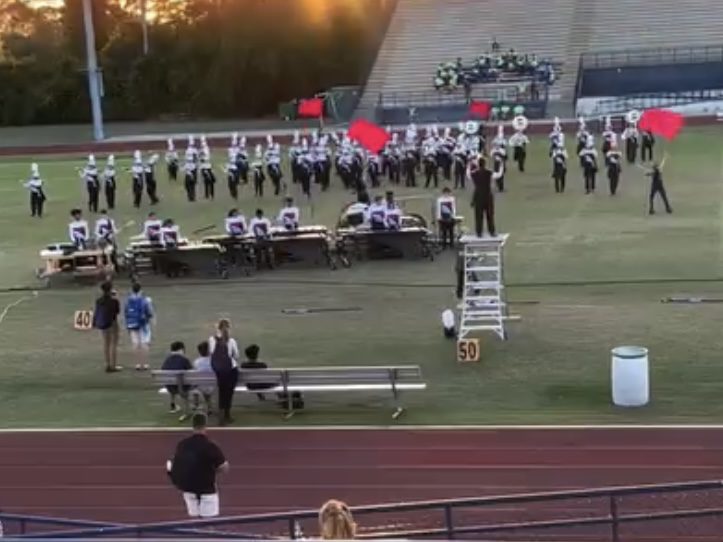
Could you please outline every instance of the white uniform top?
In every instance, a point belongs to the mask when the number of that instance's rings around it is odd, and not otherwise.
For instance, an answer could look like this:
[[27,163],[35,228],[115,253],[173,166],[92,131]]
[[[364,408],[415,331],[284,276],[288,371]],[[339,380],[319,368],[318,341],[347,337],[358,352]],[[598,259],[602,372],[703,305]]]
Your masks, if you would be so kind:
[[185,152],[185,160],[188,162],[195,162],[197,158],[198,152],[198,150],[194,147],[188,147]]
[[242,215],[231,217],[227,217],[225,220],[225,229],[228,234],[232,236],[239,236],[245,234],[247,229],[245,217]]
[[285,229],[290,230],[294,230],[298,229],[300,220],[300,213],[298,208],[294,206],[290,207],[285,207],[280,210],[277,220]]
[[437,220],[453,220],[456,216],[456,201],[453,195],[444,195],[437,198],[436,215]]
[[517,132],[511,136],[509,142],[511,146],[516,147],[521,147],[525,146],[529,143],[529,139],[523,132]]
[[98,172],[97,166],[91,166],[89,165],[84,168],[82,173],[83,179],[87,182],[97,182]]
[[163,226],[160,230],[161,242],[164,247],[174,247],[178,245],[178,241],[180,236],[179,228],[176,224],[172,226]]
[[269,220],[265,217],[259,218],[255,217],[250,220],[249,227],[254,236],[258,238],[265,238],[269,236],[271,228],[271,224]]
[[89,232],[87,220],[73,220],[69,225],[69,235],[71,242],[76,243],[81,242],[85,242],[89,236]]
[[386,214],[385,219],[386,227],[390,230],[400,230],[402,227],[402,211],[395,203],[390,206],[387,204]]
[[131,170],[133,176],[135,177],[139,177],[143,175],[144,173],[144,168],[143,164],[139,163],[136,163],[132,165]]
[[602,135],[604,140],[609,142],[611,144],[616,144],[617,142],[617,133],[612,130],[605,130]]
[[372,203],[369,207],[368,211],[369,223],[372,227],[386,227],[386,219],[387,207],[386,203]]
[[626,127],[621,136],[623,140],[631,139],[639,137],[639,133],[637,129],[632,127]]
[[112,218],[108,217],[102,217],[97,219],[95,223],[94,232],[96,239],[101,239],[112,240],[117,230],[116,229],[115,224]]
[[162,225],[162,221],[158,219],[152,220],[145,220],[143,227],[143,234],[147,240],[152,241],[160,241],[160,233]]
[[165,157],[166,162],[170,164],[178,161],[178,154],[176,150],[170,151],[170,150],[166,152]]
[[42,194],[43,180],[38,177],[33,177],[23,184],[24,186],[29,189],[31,193],[38,194]]
[[191,161],[186,161],[184,164],[184,170],[186,174],[192,174],[196,171],[197,167],[196,163]]

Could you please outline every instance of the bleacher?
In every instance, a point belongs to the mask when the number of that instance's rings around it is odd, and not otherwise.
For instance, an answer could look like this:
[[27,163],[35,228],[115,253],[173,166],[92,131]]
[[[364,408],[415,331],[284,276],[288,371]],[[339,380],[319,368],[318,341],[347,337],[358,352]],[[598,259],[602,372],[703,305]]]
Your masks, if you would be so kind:
[[374,108],[381,94],[402,94],[434,90],[429,78],[439,64],[461,57],[472,58],[490,48],[493,36],[506,48],[510,47],[562,63],[562,75],[551,90],[550,99],[569,101],[574,97],[579,54],[596,50],[704,44],[719,42],[723,32],[723,10],[717,10],[709,0],[660,0],[652,4],[638,0],[613,0],[606,2],[591,0],[545,0],[531,10],[529,0],[399,0],[385,39],[366,85],[357,114],[369,114]]

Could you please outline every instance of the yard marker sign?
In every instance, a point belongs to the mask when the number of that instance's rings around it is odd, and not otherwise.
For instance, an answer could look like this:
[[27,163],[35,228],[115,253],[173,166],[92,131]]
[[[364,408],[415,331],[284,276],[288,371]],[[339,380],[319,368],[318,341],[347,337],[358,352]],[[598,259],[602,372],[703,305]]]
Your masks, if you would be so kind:
[[462,339],[457,341],[457,361],[462,363],[473,362],[479,362],[480,358],[480,346],[479,339]]
[[81,331],[88,331],[93,329],[93,311],[89,310],[79,310],[74,312],[74,329]]

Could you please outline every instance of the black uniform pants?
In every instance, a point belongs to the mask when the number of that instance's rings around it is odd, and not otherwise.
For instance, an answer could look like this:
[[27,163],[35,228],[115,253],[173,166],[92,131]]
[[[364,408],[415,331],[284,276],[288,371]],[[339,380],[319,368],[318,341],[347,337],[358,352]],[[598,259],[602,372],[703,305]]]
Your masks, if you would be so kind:
[[98,211],[99,197],[99,186],[94,183],[92,184],[87,184],[88,202],[88,211],[95,213]]
[[612,169],[608,171],[609,185],[611,195],[615,195],[618,187],[619,182],[620,174],[616,169]]
[[159,201],[157,197],[157,185],[155,179],[151,180],[146,180],[146,191],[151,203],[151,204],[155,204]]
[[237,385],[239,375],[237,367],[227,371],[217,371],[216,373],[218,392],[219,397],[218,402],[220,414],[227,419],[230,418],[230,414],[236,385]]
[[496,235],[496,230],[494,220],[494,201],[491,197],[489,200],[480,202],[475,202],[474,206],[475,222],[475,230],[477,237],[482,237],[484,230],[484,221],[486,218],[488,232],[493,236]]
[[454,227],[455,223],[453,219],[441,219],[438,221],[439,227],[439,231],[442,248],[453,247],[454,245]]
[[525,171],[526,153],[526,149],[523,147],[514,147],[514,154],[513,159],[517,162],[519,171],[524,172]]
[[437,188],[438,186],[438,173],[437,168],[438,170],[437,164],[432,162],[425,162],[425,173],[426,181],[425,188],[429,188],[431,181],[434,180],[434,187]]
[[649,196],[649,213],[652,214],[654,213],[654,199],[656,195],[659,195],[663,202],[668,213],[672,212],[664,185],[661,183],[652,183]]
[[185,175],[184,186],[187,196],[187,200],[190,202],[194,202],[196,199],[196,181],[192,175]]
[[42,217],[44,201],[44,197],[42,193],[32,192],[30,194],[30,202],[31,216],[36,217]]
[[105,188],[105,197],[108,210],[113,210],[115,207],[115,194],[116,188],[114,183],[106,183]]
[[214,199],[215,194],[214,187],[214,182],[208,178],[204,178],[204,195],[205,199]]
[[172,163],[168,164],[167,169],[169,180],[175,181],[177,180],[178,170],[178,164],[176,163]]
[[254,173],[254,184],[255,196],[263,197],[263,185],[265,177],[262,172],[256,171]]
[[641,150],[641,160],[644,162],[648,160],[653,160],[653,146],[654,145],[650,144],[643,143]]
[[[305,171],[300,173],[299,177],[299,181],[301,185],[303,194],[309,197],[311,196],[310,190],[311,182],[310,176],[308,172]],[[322,190],[324,189],[322,184]]]
[[464,189],[466,180],[466,166],[464,163],[457,161],[454,168],[454,187]]
[[562,193],[565,191],[566,183],[566,170],[562,169],[554,172],[553,176],[555,187],[555,193]]
[[406,162],[404,166],[405,172],[405,185],[408,187],[416,187],[416,163],[411,160]]
[[230,174],[228,178],[228,184],[229,192],[233,200],[238,200],[238,194],[239,180],[235,174]]
[[629,163],[634,163],[637,157],[637,144],[631,140],[629,138],[626,142],[626,158]]
[[584,169],[584,176],[585,192],[590,193],[595,191],[596,181],[596,170],[589,168]]

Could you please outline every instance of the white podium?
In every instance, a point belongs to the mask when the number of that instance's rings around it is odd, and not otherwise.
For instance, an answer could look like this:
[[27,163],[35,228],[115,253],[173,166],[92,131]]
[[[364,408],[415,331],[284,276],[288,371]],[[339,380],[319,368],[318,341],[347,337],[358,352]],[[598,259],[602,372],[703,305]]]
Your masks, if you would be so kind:
[[493,332],[501,339],[506,339],[504,324],[507,314],[507,306],[504,295],[503,250],[509,234],[502,234],[494,237],[478,237],[471,235],[462,236],[459,241],[462,246],[463,266],[463,292],[461,304],[459,339],[463,339],[475,331]]
[[642,347],[634,346],[620,346],[612,350],[612,397],[614,405],[626,407],[637,407],[646,405],[649,401],[649,369],[648,350]]

